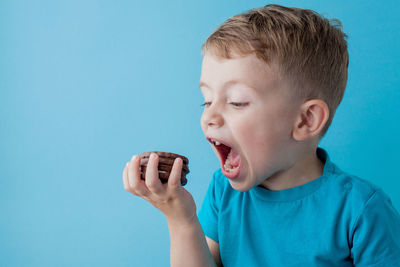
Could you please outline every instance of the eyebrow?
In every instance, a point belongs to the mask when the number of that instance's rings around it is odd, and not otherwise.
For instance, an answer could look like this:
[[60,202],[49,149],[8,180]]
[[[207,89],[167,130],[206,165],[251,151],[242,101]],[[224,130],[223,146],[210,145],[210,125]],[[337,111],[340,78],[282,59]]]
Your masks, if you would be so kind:
[[[225,89],[236,84],[241,84],[254,90],[256,90],[255,88],[251,86],[240,80],[231,80],[224,83],[222,88]],[[200,81],[199,86],[200,87],[206,87],[211,89],[211,87],[207,85],[204,81]]]

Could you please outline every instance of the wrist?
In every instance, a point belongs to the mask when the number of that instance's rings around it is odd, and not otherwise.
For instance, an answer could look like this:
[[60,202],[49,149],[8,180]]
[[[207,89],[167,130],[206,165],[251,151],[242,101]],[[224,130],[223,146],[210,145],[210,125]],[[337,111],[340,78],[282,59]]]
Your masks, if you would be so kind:
[[197,215],[195,213],[191,216],[186,218],[181,218],[179,219],[171,217],[167,217],[167,219],[168,227],[171,229],[169,230],[182,229],[189,229],[197,226],[199,223]]

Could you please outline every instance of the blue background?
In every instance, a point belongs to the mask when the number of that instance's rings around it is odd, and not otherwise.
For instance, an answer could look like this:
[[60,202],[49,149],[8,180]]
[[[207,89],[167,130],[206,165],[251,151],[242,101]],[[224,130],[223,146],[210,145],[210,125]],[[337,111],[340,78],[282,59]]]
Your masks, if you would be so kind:
[[[218,161],[204,137],[200,127],[202,97],[198,85],[201,67],[201,45],[212,31],[231,16],[270,3],[263,1],[176,1],[40,1],[2,0],[0,7],[0,266],[169,266],[169,235],[166,221],[161,213],[143,200],[123,190],[122,175],[123,167],[133,154],[154,150],[172,151],[190,157],[190,170],[188,188],[200,206],[213,172],[219,167]],[[313,9],[325,16],[340,19],[349,38],[350,67],[347,90],[330,129],[321,144],[340,167],[380,186],[391,198],[395,207],[400,210],[400,181],[398,171],[400,96],[400,25],[398,21],[399,7],[397,1],[316,1],[278,1],[274,3]]]

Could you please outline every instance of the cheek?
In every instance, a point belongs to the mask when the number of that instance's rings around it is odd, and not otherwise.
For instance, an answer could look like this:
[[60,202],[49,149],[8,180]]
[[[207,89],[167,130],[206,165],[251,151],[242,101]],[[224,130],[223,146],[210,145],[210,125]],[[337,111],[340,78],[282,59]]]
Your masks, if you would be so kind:
[[264,150],[268,149],[269,145],[269,140],[272,140],[273,138],[268,131],[267,125],[258,120],[254,120],[247,118],[241,122],[241,124],[236,127],[235,132],[235,139],[239,142],[242,151],[247,159],[248,160],[254,163],[263,159]]
[[247,147],[254,148],[261,148],[265,146],[267,142],[272,141],[279,135],[280,130],[275,128],[272,121],[268,121],[267,116],[252,115],[254,116],[249,116],[240,120],[235,128],[236,136],[241,142],[245,142],[243,145]]
[[236,139],[240,142],[245,142],[250,139],[251,141],[251,139],[254,134],[253,130],[255,129],[256,125],[256,123],[247,117],[243,116],[242,118],[237,118],[234,120],[230,120],[234,122],[234,123],[235,124],[231,125],[232,131],[232,132]]
[[241,121],[236,130],[236,138],[241,143],[242,149],[248,159],[259,166],[272,161],[277,157],[288,141],[288,127],[278,118],[268,119],[267,115],[256,118],[254,116],[250,119],[248,118]]

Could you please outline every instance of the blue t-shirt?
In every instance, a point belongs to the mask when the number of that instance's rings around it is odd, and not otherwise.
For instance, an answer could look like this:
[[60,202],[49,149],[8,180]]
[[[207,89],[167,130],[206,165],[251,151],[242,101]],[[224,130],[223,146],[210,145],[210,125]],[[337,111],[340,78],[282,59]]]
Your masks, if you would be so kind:
[[388,197],[381,189],[367,181],[344,172],[331,162],[325,150],[318,148],[317,155],[325,163],[322,176],[303,185],[279,191],[273,191],[257,186],[246,192],[235,191],[219,169],[215,172],[198,215],[205,235],[219,243],[221,259],[224,266],[307,266],[400,266],[400,216]]

